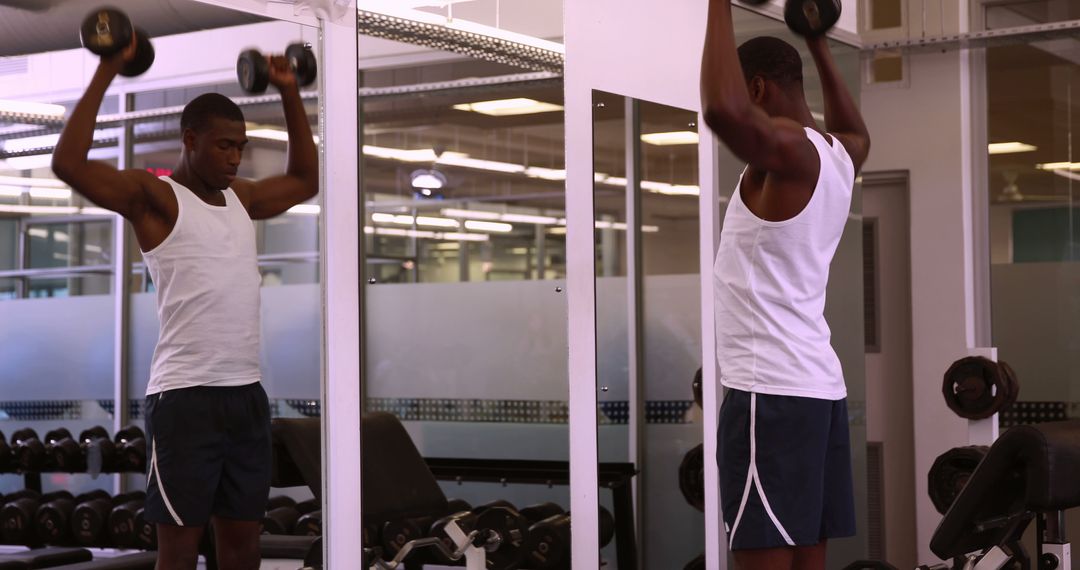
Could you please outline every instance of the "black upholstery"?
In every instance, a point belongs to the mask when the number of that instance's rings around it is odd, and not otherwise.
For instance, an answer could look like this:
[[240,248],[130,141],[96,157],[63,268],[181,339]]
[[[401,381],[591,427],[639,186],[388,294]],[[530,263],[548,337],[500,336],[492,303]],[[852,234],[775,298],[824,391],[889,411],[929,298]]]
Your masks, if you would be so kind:
[[272,421],[273,456],[272,473],[272,486],[277,487],[308,486],[316,498],[321,500],[322,485],[321,472],[321,431],[319,418],[310,418],[288,419],[279,418]]
[[383,412],[373,412],[362,415],[361,435],[363,459],[363,483],[362,498],[366,522],[379,522],[402,517],[419,516],[444,513],[448,508],[447,500],[430,469],[397,416]]
[[1080,506],[1080,487],[1077,483],[1077,475],[1080,471],[1080,421],[1073,420],[1012,427],[994,443],[940,523],[931,540],[930,549],[944,560],[998,545],[1015,538],[1029,522],[1031,513],[1063,510]]
[[109,558],[104,558],[96,560],[92,562],[86,562],[69,566],[63,566],[61,570],[154,570],[157,557],[157,552],[149,551]]
[[0,555],[0,570],[12,570],[48,568],[92,560],[91,551],[81,548],[48,547]]

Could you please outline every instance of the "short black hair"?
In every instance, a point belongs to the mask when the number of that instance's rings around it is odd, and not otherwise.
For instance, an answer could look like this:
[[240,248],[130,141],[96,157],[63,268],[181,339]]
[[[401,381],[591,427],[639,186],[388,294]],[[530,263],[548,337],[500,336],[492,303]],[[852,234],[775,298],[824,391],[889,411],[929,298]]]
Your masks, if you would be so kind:
[[183,110],[180,121],[181,130],[191,129],[197,132],[206,128],[212,118],[218,117],[233,121],[245,122],[245,118],[240,108],[229,98],[218,93],[207,93],[197,97],[188,103]]
[[803,79],[802,68],[802,59],[797,49],[784,40],[770,36],[761,36],[748,40],[738,47],[738,54],[747,84],[756,76],[774,81],[785,87],[792,87],[797,84],[801,85]]

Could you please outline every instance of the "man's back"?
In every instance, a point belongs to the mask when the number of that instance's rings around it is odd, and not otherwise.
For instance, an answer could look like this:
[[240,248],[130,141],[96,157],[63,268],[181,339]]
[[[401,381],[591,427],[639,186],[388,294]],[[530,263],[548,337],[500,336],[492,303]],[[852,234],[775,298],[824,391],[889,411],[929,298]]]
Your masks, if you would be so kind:
[[744,200],[742,180],[728,204],[720,246],[714,268],[714,288],[718,324],[717,347],[723,385],[737,389],[768,394],[838,399],[846,395],[840,364],[830,344],[830,331],[823,315],[830,264],[844,228],[850,206],[855,174],[849,155],[834,137],[827,138],[808,127],[805,132],[821,157],[817,183],[804,208],[788,220],[766,221],[754,213]]

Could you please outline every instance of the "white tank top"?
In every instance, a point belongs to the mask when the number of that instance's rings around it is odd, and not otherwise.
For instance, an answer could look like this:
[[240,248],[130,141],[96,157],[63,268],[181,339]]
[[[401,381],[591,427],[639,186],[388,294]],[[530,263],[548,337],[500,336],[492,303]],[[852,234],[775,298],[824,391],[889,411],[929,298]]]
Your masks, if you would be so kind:
[[260,274],[257,267],[254,223],[231,188],[223,191],[226,206],[214,206],[206,203],[187,188],[168,177],[160,177],[171,186],[177,199],[178,214],[175,226],[162,243],[143,255],[157,292],[160,333],[152,363],[147,395],[175,389],[202,385],[237,386],[259,381],[261,377],[259,364],[260,324]]
[[840,142],[833,136],[831,145],[819,132],[807,127],[807,135],[820,156],[820,174],[811,199],[801,212],[789,220],[774,222],[762,220],[744,204],[738,185],[728,205],[714,268],[714,291],[716,311],[717,351],[722,385],[748,392],[836,400],[847,397],[842,368],[830,342],[831,331],[823,315],[830,265],[848,218],[855,176],[853,163]]

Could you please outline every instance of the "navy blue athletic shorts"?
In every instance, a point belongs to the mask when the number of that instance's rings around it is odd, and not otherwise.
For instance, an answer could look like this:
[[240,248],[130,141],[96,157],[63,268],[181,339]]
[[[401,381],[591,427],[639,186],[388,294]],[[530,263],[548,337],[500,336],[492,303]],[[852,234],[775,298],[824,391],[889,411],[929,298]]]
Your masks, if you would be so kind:
[[231,387],[202,386],[172,390],[147,396],[144,413],[148,448],[147,496],[144,513],[147,521],[182,526],[205,526],[212,515],[235,520],[260,521],[265,511],[271,480],[271,438],[269,402],[260,381],[243,386]]
[[846,401],[760,394],[728,389],[719,414],[717,462],[719,466],[721,505],[730,548],[734,550],[816,545],[823,539],[847,537],[855,534],[854,498]]

